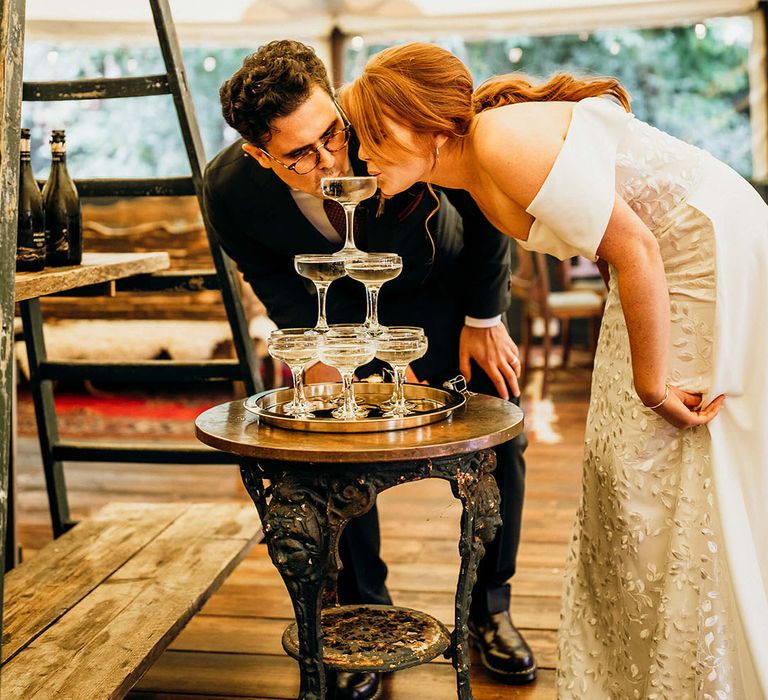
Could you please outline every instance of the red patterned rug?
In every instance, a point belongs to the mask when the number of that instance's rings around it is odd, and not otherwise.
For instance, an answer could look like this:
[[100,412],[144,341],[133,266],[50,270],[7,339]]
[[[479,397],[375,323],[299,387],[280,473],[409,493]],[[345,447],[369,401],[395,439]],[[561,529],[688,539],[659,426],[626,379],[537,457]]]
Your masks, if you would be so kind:
[[[121,393],[99,390],[66,390],[55,393],[56,410],[61,437],[78,437],[86,439],[135,439],[160,437],[185,440],[194,439],[194,420],[200,413],[214,405],[236,398],[229,388],[218,388],[194,393],[177,393],[137,392]],[[37,431],[33,401],[28,388],[19,389],[17,417],[19,434],[23,436],[37,436]]]

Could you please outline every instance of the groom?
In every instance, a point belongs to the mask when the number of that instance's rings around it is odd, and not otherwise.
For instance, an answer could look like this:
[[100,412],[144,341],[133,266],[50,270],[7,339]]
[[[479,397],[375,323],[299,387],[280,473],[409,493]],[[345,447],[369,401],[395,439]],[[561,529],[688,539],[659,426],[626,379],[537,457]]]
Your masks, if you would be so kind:
[[[343,243],[343,219],[339,205],[320,196],[321,177],[368,173],[357,156],[358,142],[335,101],[324,66],[312,49],[298,42],[285,40],[271,42],[244,60],[243,66],[219,90],[224,118],[243,137],[216,155],[205,172],[205,216],[225,251],[233,258],[278,327],[313,327],[318,316],[314,286],[294,271],[292,257],[299,253],[334,253]],[[410,381],[425,381],[438,387],[460,371],[470,379],[471,390],[508,398],[519,393],[516,374],[519,370],[518,351],[501,320],[509,304],[509,239],[492,227],[466,192],[438,190],[439,210],[429,219],[437,204],[423,185],[387,200],[381,212],[374,197],[357,208],[356,243],[363,251],[396,252],[403,258],[403,273],[381,289],[379,314],[382,324],[422,326],[429,338],[429,351],[409,368]],[[523,498],[525,436],[521,436],[495,448],[503,523],[479,566],[470,613],[470,635],[488,672],[505,683],[526,683],[535,679],[536,665],[530,650],[509,616],[510,589],[507,580],[514,574]],[[375,509],[349,523],[342,534],[340,552],[344,567],[338,577],[340,603],[392,604],[385,583],[387,568],[380,558],[378,515]],[[363,286],[346,277],[332,283],[327,298],[328,323],[361,323],[366,311]],[[338,674],[336,698],[376,698],[381,690],[379,674]],[[318,363],[307,371],[307,381],[333,381],[339,377],[333,369]]]

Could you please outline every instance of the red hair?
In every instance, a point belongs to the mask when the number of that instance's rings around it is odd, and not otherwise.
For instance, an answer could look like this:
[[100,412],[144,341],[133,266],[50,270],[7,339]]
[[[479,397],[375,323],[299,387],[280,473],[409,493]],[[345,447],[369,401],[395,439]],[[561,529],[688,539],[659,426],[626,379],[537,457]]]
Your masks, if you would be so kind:
[[418,141],[423,138],[427,153],[426,141],[438,132],[459,138],[466,135],[476,114],[485,110],[513,103],[532,101],[578,101],[588,97],[608,95],[616,99],[629,111],[629,95],[616,78],[596,78],[580,79],[568,74],[559,74],[540,85],[533,85],[526,76],[511,74],[491,78],[474,91],[472,75],[462,61],[450,52],[434,44],[410,43],[381,51],[370,59],[362,75],[342,90],[342,104],[354,126],[362,146],[375,162],[392,162],[394,149],[413,154],[413,150],[387,136],[388,142],[384,142],[386,130],[382,117],[387,117],[414,132]]

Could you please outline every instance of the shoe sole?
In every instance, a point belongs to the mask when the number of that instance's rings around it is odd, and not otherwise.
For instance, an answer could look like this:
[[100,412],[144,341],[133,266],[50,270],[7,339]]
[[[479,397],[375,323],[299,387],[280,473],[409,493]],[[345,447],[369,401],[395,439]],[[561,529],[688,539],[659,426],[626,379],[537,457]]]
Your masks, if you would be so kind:
[[530,683],[536,679],[537,667],[535,662],[528,668],[520,671],[506,672],[497,670],[490,665],[480,644],[478,639],[470,630],[468,637],[470,646],[476,650],[480,656],[482,665],[486,672],[495,679],[507,684],[514,685],[522,685]]

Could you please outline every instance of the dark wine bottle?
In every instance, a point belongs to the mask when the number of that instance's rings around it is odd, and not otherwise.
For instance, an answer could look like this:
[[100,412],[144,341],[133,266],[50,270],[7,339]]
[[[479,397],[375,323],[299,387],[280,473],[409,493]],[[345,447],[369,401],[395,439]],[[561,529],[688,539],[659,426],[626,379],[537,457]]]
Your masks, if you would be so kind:
[[39,271],[44,268],[46,253],[46,239],[43,202],[41,193],[32,171],[30,149],[30,130],[22,127],[20,137],[20,158],[18,212],[17,247],[16,254],[16,271]]
[[66,164],[65,130],[53,130],[51,141],[52,158],[50,175],[43,189],[43,197],[45,209],[46,235],[46,264],[53,266],[79,265],[82,261],[82,215],[79,197],[74,183],[68,172]]

